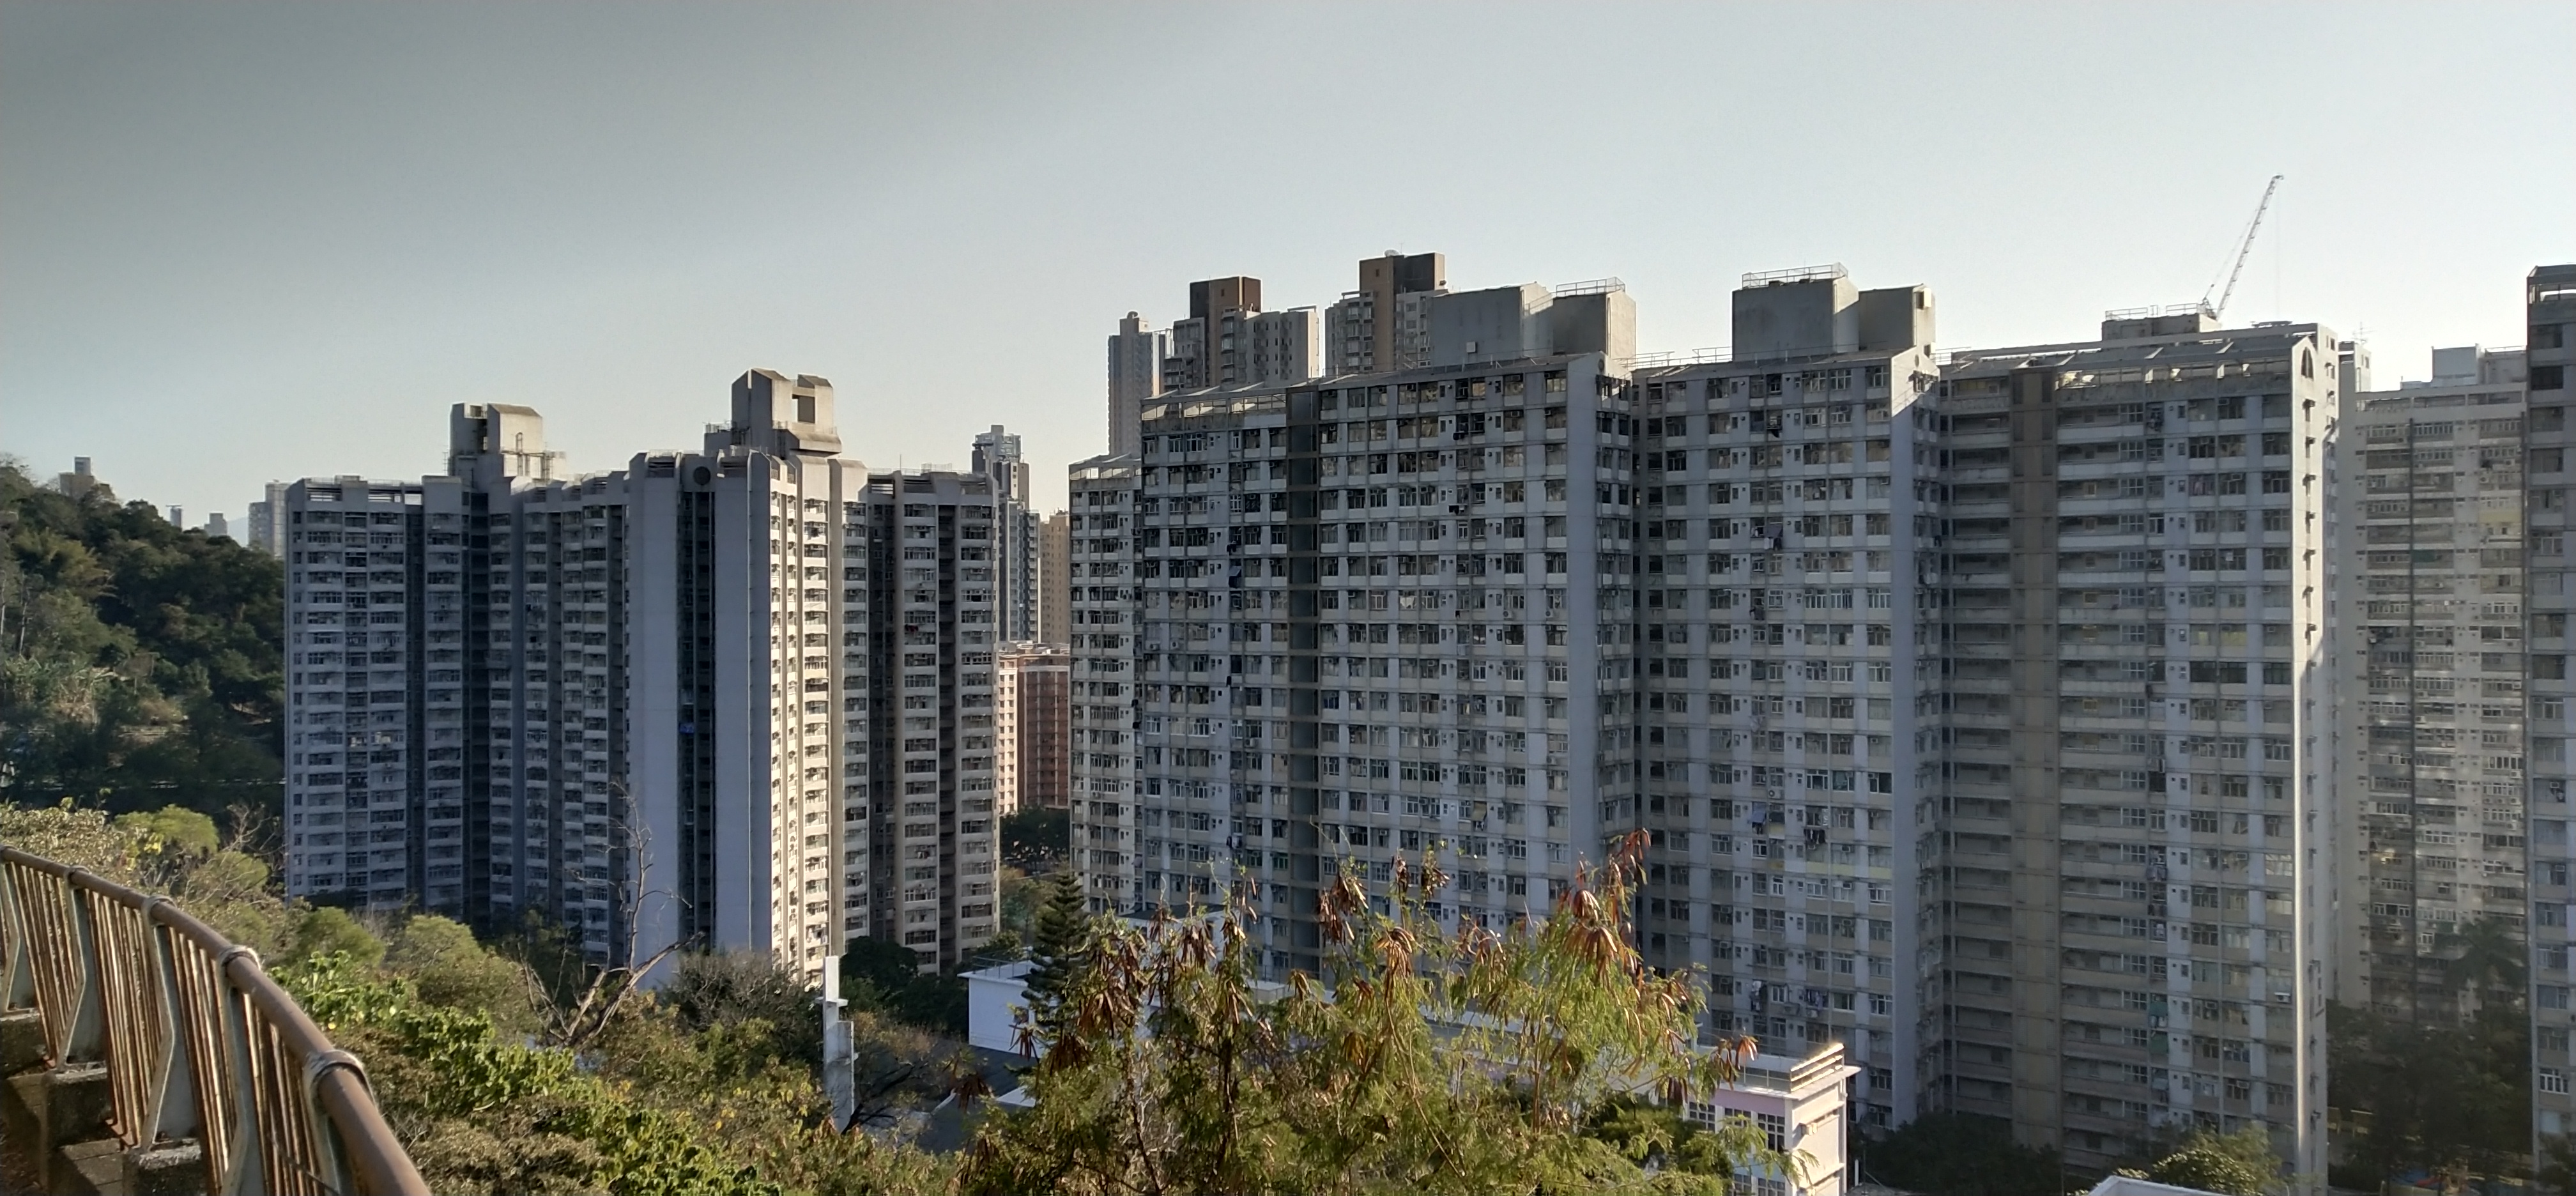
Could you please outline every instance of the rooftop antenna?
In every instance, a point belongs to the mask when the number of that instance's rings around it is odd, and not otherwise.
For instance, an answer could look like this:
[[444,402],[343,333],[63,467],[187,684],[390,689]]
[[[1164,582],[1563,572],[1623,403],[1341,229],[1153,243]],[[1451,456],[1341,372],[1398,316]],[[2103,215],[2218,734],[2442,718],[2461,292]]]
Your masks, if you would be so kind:
[[[2284,176],[2276,174],[2270,178],[2250,222],[2239,241],[2225,273],[2223,290],[2218,278],[2214,276],[2201,301],[2202,308],[2210,312],[2214,320],[2222,319],[2270,203]],[[2216,292],[2218,296],[2215,306],[2210,303],[2211,292]]]

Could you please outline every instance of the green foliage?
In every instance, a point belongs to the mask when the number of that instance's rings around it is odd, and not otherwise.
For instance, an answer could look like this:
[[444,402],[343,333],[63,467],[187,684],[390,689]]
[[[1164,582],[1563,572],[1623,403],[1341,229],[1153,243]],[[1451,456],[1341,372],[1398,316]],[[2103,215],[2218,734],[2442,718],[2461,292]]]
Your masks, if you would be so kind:
[[1070,841],[1070,811],[1024,805],[1002,819],[1003,857],[1007,862],[1030,872],[1044,871],[1054,861],[1063,859],[1068,853]]
[[711,1192],[729,1195],[777,1192],[753,1170],[702,1142],[691,1120],[638,1102],[578,1067],[572,1052],[501,1043],[488,1016],[426,1004],[406,981],[379,979],[366,965],[345,955],[320,954],[280,972],[278,978],[326,1031],[367,1060],[388,1121],[409,1144],[433,1190],[604,1191],[615,1193]]
[[[2406,1018],[2338,1004],[2328,1007],[2330,1104],[2368,1114],[2364,1128],[2340,1146],[2348,1159],[2347,1175],[2376,1184],[2380,1179],[2419,1169],[2495,1176],[2525,1174],[2530,1146],[2529,1024],[2517,998],[2493,991],[2462,1018]],[[2454,970],[2464,985],[2495,974],[2489,964]],[[2518,960],[2508,974],[2519,975]]]
[[2140,1176],[2159,1183],[2219,1193],[2225,1196],[2262,1196],[2279,1184],[2280,1161],[2274,1153],[2265,1130],[2250,1124],[2231,1134],[2222,1135],[2207,1130],[2195,1131],[2178,1150],[2159,1160]]
[[1544,920],[1497,934],[1470,926],[1451,934],[1424,907],[1448,882],[1435,868],[1399,869],[1379,914],[1361,881],[1346,873],[1322,898],[1330,964],[1323,980],[1297,972],[1283,991],[1256,983],[1250,893],[1217,913],[1137,927],[1105,920],[1093,927],[1093,959],[1061,989],[1057,1034],[1029,1081],[1035,1109],[987,1119],[959,1178],[962,1193],[1263,1192],[1721,1191],[1737,1168],[1797,1169],[1744,1122],[1705,1136],[1633,1107],[1634,1094],[1706,1091],[1733,1079],[1750,1039],[1704,1053],[1693,1048],[1699,1008],[1689,982],[1646,969],[1628,938],[1642,837],[1631,837],[1608,866],[1582,874],[1575,891]]
[[295,962],[325,956],[340,956],[353,960],[361,967],[372,968],[382,960],[387,948],[369,928],[345,911],[334,907],[313,908],[296,922],[286,961]]
[[529,990],[522,968],[476,941],[466,925],[435,915],[415,915],[404,921],[385,945],[383,967],[409,980],[420,1000],[434,1006],[481,1011],[489,1015],[499,1031],[514,1038],[531,1033],[537,1028],[528,1006]]
[[1922,1116],[1861,1148],[1860,1165],[1870,1180],[1901,1189],[1943,1196],[2061,1196],[2067,1185],[2058,1153],[2021,1146],[2013,1140],[2008,1123],[1964,1113],[1935,1113]]
[[213,815],[242,800],[273,809],[281,776],[279,722],[282,699],[283,574],[279,562],[232,542],[173,527],[144,502],[120,504],[103,485],[78,498],[39,488],[15,461],[0,463],[0,692],[0,786],[22,803],[50,803],[66,795],[121,811],[175,805]]
[[202,812],[171,806],[157,811],[124,814],[116,819],[116,826],[143,837],[153,849],[211,854],[221,846],[214,818]]
[[1094,931],[1077,877],[1067,872],[1040,879],[1041,893],[1035,916],[1035,938],[1030,956],[1036,965],[1025,979],[1031,1021],[1038,1034],[1051,1039],[1057,1031],[1062,1000],[1089,964]]
[[774,1057],[820,1072],[822,1049],[819,992],[805,987],[802,977],[781,967],[764,951],[680,955],[670,980],[657,992],[657,1001],[675,1014],[681,1027],[689,1031],[721,1031],[726,1026],[756,1022],[768,1027],[764,1048]]
[[[878,1192],[938,1191],[953,1165],[907,1146],[829,1130],[811,996],[760,959],[681,960],[685,1009],[644,996],[600,1013],[604,1031],[587,1052],[528,1044],[532,998],[545,989],[522,965],[475,942],[466,928],[443,918],[417,915],[392,926],[383,939],[345,911],[288,905],[270,888],[266,866],[211,839],[209,821],[181,809],[111,819],[102,811],[63,805],[26,809],[0,804],[0,840],[147,891],[167,892],[219,930],[279,961],[278,979],[337,1044],[363,1059],[386,1118],[436,1191],[667,1193]],[[853,1019],[863,1095],[874,1121],[937,1101],[952,1044],[864,1012]]]
[[879,1012],[916,1027],[961,1038],[967,1033],[967,999],[965,982],[957,977],[919,972],[919,956],[903,945],[886,940],[866,937],[847,940],[842,958],[842,994],[852,1010]]

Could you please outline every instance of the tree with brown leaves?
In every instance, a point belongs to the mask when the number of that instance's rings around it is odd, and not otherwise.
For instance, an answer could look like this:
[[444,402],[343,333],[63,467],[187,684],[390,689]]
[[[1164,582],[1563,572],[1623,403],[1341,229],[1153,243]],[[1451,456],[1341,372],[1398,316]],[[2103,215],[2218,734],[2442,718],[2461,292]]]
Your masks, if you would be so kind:
[[1258,917],[1248,885],[1217,912],[1137,926],[1103,920],[1089,967],[1064,993],[1058,1032],[1028,1083],[1037,1108],[988,1120],[959,1178],[964,1193],[1720,1191],[1739,1167],[1793,1174],[1798,1167],[1740,1118],[1707,1133],[1665,1113],[1642,1116],[1641,1094],[1677,1108],[1683,1095],[1732,1083],[1756,1044],[1741,1038],[1711,1052],[1694,1047],[1701,1000],[1686,978],[1656,973],[1637,956],[1629,932],[1644,843],[1633,835],[1601,867],[1584,869],[1546,917],[1492,932],[1468,923],[1451,932],[1426,907],[1450,880],[1430,860],[1397,866],[1379,914],[1365,882],[1347,871],[1323,891],[1318,912],[1330,951],[1324,976],[1292,973],[1285,986],[1259,984],[1249,926]]

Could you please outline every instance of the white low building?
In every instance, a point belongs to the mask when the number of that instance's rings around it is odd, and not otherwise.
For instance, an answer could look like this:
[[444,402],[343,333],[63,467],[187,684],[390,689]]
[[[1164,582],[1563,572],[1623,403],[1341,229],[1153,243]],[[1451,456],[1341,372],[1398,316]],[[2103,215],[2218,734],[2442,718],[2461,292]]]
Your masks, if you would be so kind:
[[1751,1174],[1743,1189],[1751,1196],[1843,1196],[1849,1184],[1847,1107],[1851,1082],[1861,1069],[1846,1062],[1842,1044],[1829,1041],[1804,1058],[1760,1053],[1746,1064],[1737,1083],[1686,1103],[1685,1118],[1710,1130],[1730,1115],[1749,1118],[1764,1131],[1772,1147],[1801,1160],[1804,1181],[1794,1185],[1778,1174]]
[[960,974],[967,985],[969,1012],[969,1044],[974,1047],[1016,1055],[1024,1054],[1019,1048],[1019,1029],[1026,1007],[1027,976],[1037,968],[1034,960],[1022,960]]

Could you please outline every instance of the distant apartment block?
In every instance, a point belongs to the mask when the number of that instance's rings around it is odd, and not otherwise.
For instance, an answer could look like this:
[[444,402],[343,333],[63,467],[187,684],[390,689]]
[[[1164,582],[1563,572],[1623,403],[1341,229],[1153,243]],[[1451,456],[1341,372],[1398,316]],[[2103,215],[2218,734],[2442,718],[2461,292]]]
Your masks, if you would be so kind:
[[449,473],[414,484],[308,480],[288,487],[289,892],[389,908],[409,904],[496,927],[533,915],[573,930],[593,958],[614,959],[672,942],[762,950],[811,974],[851,936],[899,937],[930,965],[950,963],[991,934],[994,856],[991,735],[998,504],[988,477],[874,472],[840,456],[828,381],[753,371],[735,383],[730,422],[711,428],[701,452],[639,454],[626,470],[575,476],[544,445],[542,421],[527,407],[462,405],[453,412]]
[[243,542],[246,546],[280,559],[285,557],[285,498],[289,483],[271,482],[266,485],[261,499],[251,502],[246,509]]
[[83,498],[93,489],[103,484],[93,472],[92,459],[88,457],[75,457],[72,471],[57,475],[56,488],[65,495],[75,499]]
[[996,566],[1001,607],[998,633],[1007,641],[1025,641],[1037,638],[1041,587],[1041,519],[1030,506],[1030,468],[1022,452],[1021,437],[998,424],[974,437],[971,458],[973,472],[991,478],[995,493],[1005,508],[997,518]]
[[1040,528],[1039,599],[1039,642],[1055,644],[1069,643],[1070,599],[1069,576],[1071,568],[1070,541],[1071,518],[1068,512],[1059,511],[1046,519]]
[[1136,451],[1137,421],[1144,404],[1162,391],[1162,362],[1168,354],[1168,333],[1154,330],[1132,310],[1120,323],[1119,331],[1107,339],[1107,418],[1109,451],[1114,455],[1131,455]]
[[997,778],[996,799],[999,813],[1006,815],[1025,808],[1066,809],[1070,790],[1070,688],[1072,660],[1063,645],[1025,642],[1003,645],[997,660],[995,689]]
[[[2570,892],[2569,787],[2576,770],[2567,750],[2576,729],[2569,716],[2568,619],[2576,598],[2570,591],[2567,549],[2570,435],[2568,421],[2570,372],[2576,372],[2576,264],[2538,267],[2526,279],[2524,504],[2528,558],[2526,767],[2529,771],[2530,970],[2534,1052],[2534,1128],[2537,1138],[2558,1138],[2576,1130],[2576,1098],[2570,1097],[2571,1046],[2570,977]],[[2478,827],[2481,836],[2504,830]],[[2534,1158],[2544,1157],[2536,1139]]]
[[2401,1018],[2452,1019],[2467,1014],[2453,981],[2462,930],[2490,918],[2519,944],[2526,938],[2525,812],[2525,384],[2521,353],[2437,349],[2432,383],[2358,394],[2347,408],[2336,459],[2337,627],[2342,636],[2336,691],[2351,799],[2334,808],[2344,898],[2337,999]]
[[1073,464],[1069,469],[1068,636],[1073,662],[1070,685],[1071,857],[1095,913],[1131,909],[1138,886],[1135,830],[1143,818],[1137,804],[1139,691],[1135,656],[1142,563],[1134,548],[1138,532],[1137,468],[1133,457],[1107,456]]
[[1430,326],[1426,307],[1432,298],[1446,292],[1445,258],[1437,253],[1406,255],[1391,251],[1380,257],[1361,260],[1358,266],[1358,287],[1327,308],[1323,321],[1326,338],[1324,358],[1332,374],[1348,374],[1417,368],[1429,363]]

